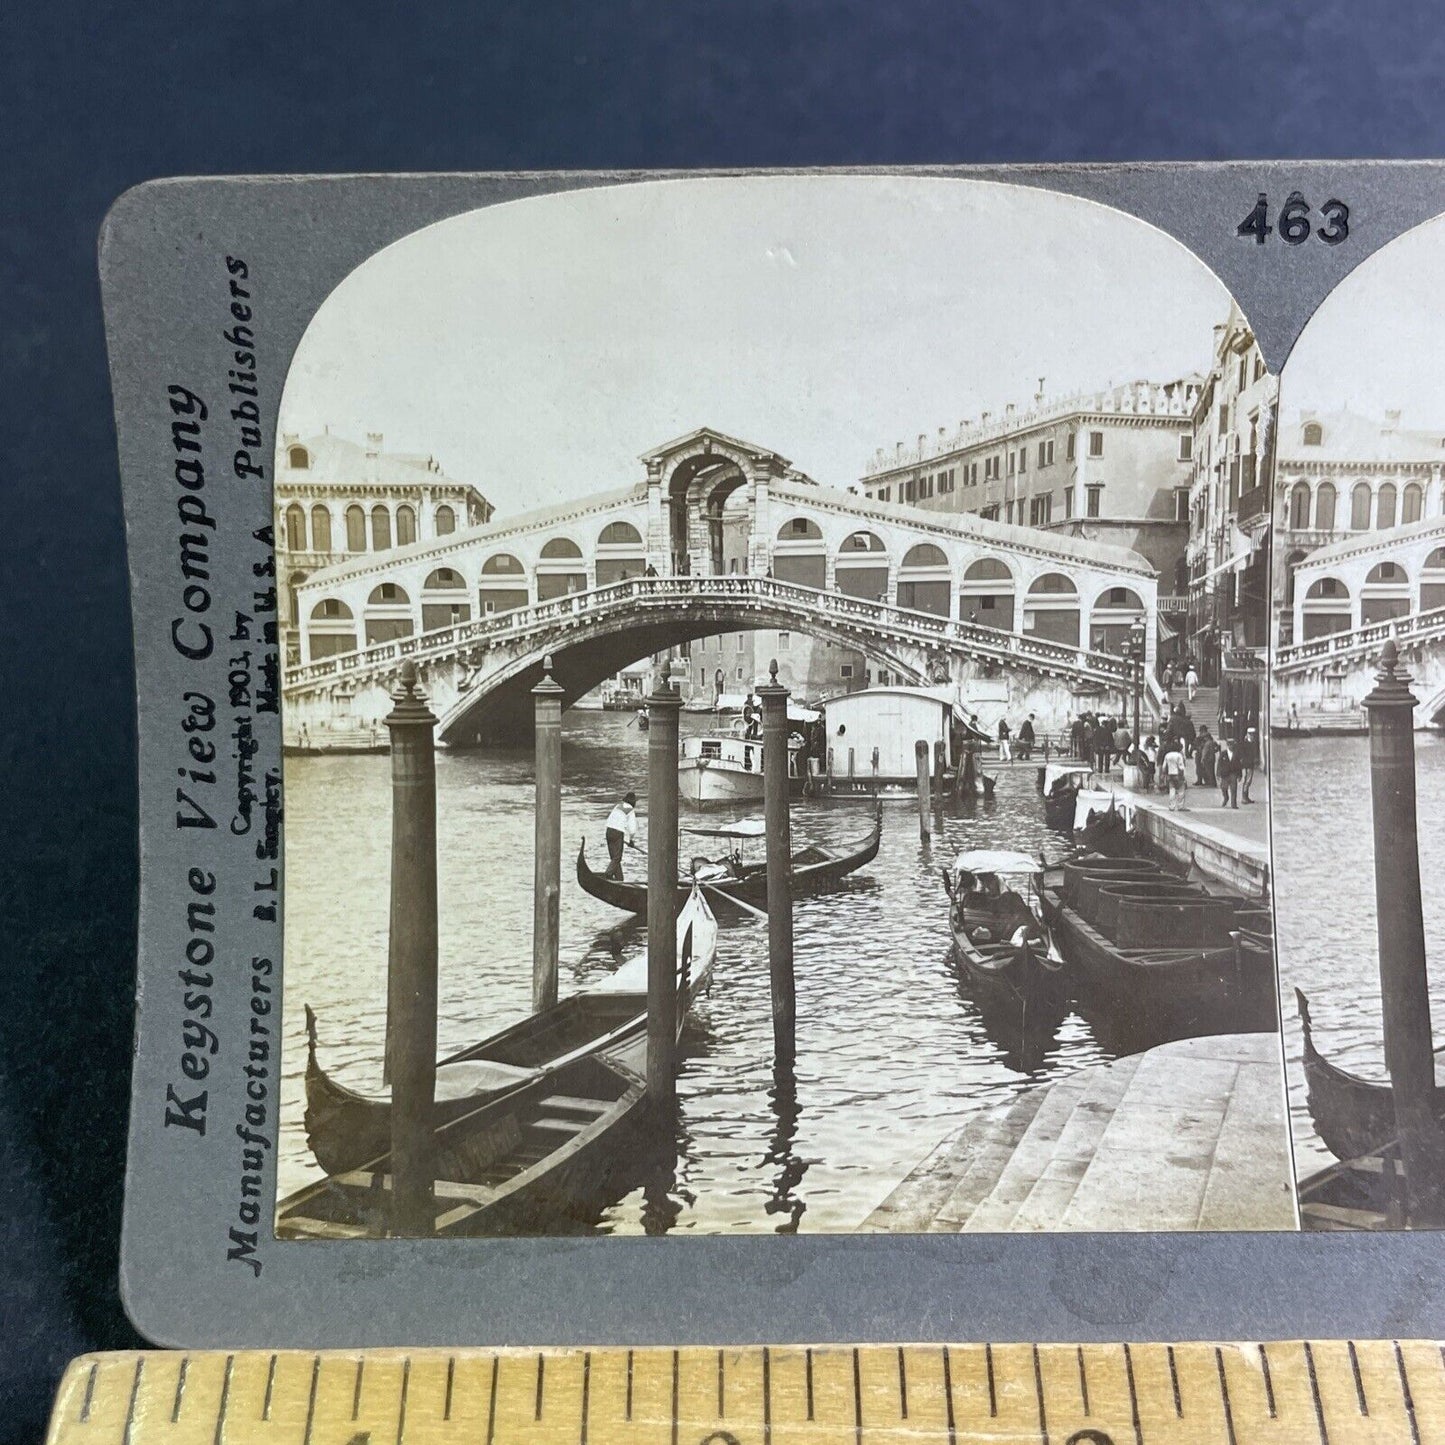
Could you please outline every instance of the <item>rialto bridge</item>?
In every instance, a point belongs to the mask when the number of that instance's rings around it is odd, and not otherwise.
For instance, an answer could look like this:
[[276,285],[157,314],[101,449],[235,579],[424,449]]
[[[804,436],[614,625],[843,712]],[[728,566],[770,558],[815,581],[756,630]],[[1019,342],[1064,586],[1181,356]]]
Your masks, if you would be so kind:
[[1373,686],[1380,652],[1387,638],[1394,636],[1420,705],[1415,716],[1420,727],[1438,722],[1445,713],[1445,518],[1439,516],[1378,531],[1366,531],[1318,549],[1293,568],[1287,582],[1286,605],[1291,609],[1294,644],[1277,649],[1272,671],[1271,712],[1274,726],[1318,727],[1340,717],[1360,722],[1359,704]]
[[[774,453],[703,428],[642,457],[645,474],[636,484],[336,565],[312,574],[295,589],[302,659],[285,674],[287,744],[319,744],[324,730],[379,725],[404,657],[419,663],[444,742],[461,745],[526,724],[543,657],[550,654],[568,704],[630,662],[709,635],[757,629],[789,629],[863,651],[901,679],[953,681],[965,703],[972,678],[1007,679],[1010,703],[1055,726],[1084,707],[1123,707],[1131,670],[1121,655],[1132,626],[1143,621],[1148,665],[1154,656],[1156,587],[1153,568],[1134,551],[973,516],[878,506],[850,493],[817,485]],[[742,558],[724,541],[743,531]],[[1158,693],[1146,682],[1145,710],[1154,710]]]

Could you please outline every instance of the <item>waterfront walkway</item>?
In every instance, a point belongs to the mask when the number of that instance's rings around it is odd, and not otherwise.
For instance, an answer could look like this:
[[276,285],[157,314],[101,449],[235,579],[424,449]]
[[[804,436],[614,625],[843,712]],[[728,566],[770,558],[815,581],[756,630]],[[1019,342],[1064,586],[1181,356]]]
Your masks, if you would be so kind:
[[1295,1229],[1296,1223],[1278,1034],[1221,1035],[1180,1041],[1064,1077],[983,1114],[937,1146],[864,1222],[864,1232],[940,1232]]

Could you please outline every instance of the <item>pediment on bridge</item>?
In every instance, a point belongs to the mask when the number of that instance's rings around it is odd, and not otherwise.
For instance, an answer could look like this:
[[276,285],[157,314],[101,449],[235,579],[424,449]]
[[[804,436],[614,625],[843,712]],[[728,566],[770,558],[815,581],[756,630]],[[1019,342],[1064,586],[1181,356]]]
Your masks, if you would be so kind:
[[649,470],[665,470],[683,459],[715,455],[719,461],[731,460],[742,465],[760,465],[780,476],[791,468],[791,462],[770,449],[730,436],[708,427],[701,427],[642,455],[640,459]]

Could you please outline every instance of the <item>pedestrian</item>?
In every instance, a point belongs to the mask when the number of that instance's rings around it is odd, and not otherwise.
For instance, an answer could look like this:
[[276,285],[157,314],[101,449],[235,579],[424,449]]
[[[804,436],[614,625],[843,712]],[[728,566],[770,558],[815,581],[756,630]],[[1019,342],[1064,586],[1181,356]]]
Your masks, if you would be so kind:
[[1238,756],[1240,771],[1240,781],[1241,801],[1247,805],[1254,801],[1250,795],[1250,787],[1260,763],[1260,754],[1257,730],[1253,727],[1249,727],[1246,732],[1245,741],[1240,745]]
[[1084,746],[1084,732],[1085,722],[1083,714],[1074,717],[1070,726],[1070,745],[1072,757],[1080,758],[1085,757]]
[[1192,756],[1197,740],[1196,728],[1187,712],[1181,706],[1176,732],[1182,745],[1182,750],[1187,758]]
[[1188,666],[1185,677],[1185,683],[1188,699],[1192,704],[1194,700],[1200,684],[1199,676],[1192,662]]
[[1290,708],[1288,724],[1289,731],[1298,731],[1300,728],[1300,720],[1296,703],[1291,703]]
[[760,700],[756,699],[755,694],[750,690],[745,699],[742,715],[745,727],[744,735],[747,740],[761,740],[761,724],[762,718]]
[[1113,738],[1114,749],[1121,758],[1131,750],[1135,741],[1134,737],[1121,717],[1114,731]]
[[1011,761],[1010,727],[1006,719],[1001,717],[998,723],[997,731],[998,743],[998,758],[1001,763]]
[[1152,790],[1156,774],[1159,751],[1158,742],[1153,734],[1146,737],[1141,746],[1139,751],[1144,777],[1145,790]]
[[1097,752],[1095,767],[1101,773],[1108,773],[1112,765],[1113,729],[1113,719],[1107,716],[1098,720],[1095,736],[1095,744]]
[[1175,684],[1175,663],[1171,660],[1164,664],[1162,679],[1162,684],[1166,697],[1170,695]]
[[1207,724],[1200,727],[1196,741],[1194,754],[1196,773],[1196,783],[1201,786],[1215,786],[1215,764],[1218,751],[1218,743],[1211,733]]
[[1030,759],[1035,742],[1034,714],[1030,713],[1020,727],[1018,737],[1020,758],[1026,761]]
[[1229,739],[1225,738],[1220,745],[1216,760],[1216,768],[1218,783],[1221,793],[1221,807],[1238,808],[1239,764],[1234,745]]
[[1080,718],[1079,739],[1075,754],[1081,761],[1092,765],[1095,751],[1095,728],[1091,715],[1086,713]]
[[1177,741],[1172,747],[1164,753],[1160,765],[1160,771],[1169,793],[1169,807],[1171,811],[1187,810],[1185,799],[1187,784],[1185,772],[1185,756]]
[[623,867],[622,862],[624,846],[635,849],[636,821],[635,816],[636,792],[628,792],[621,801],[611,811],[607,819],[605,836],[609,855],[609,865],[604,877],[618,881],[623,881]]

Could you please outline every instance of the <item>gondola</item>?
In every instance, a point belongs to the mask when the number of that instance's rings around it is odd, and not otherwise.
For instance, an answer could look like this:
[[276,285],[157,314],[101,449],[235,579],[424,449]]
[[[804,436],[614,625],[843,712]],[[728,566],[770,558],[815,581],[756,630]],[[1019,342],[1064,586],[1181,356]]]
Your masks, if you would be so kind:
[[1092,779],[1093,769],[1090,765],[1081,763],[1050,763],[1039,770],[1039,784],[1043,797],[1045,821],[1051,827],[1063,830],[1073,830],[1078,793]]
[[[1338,1160],[1351,1160],[1378,1150],[1395,1136],[1396,1128],[1393,1095],[1389,1083],[1371,1081],[1328,1061],[1314,1045],[1309,1001],[1301,989],[1294,989],[1303,1031],[1303,1064],[1307,1088],[1307,1104],[1318,1137]],[[1437,1086],[1435,1112],[1445,1123],[1445,1090]]]
[[[724,897],[765,908],[767,895],[766,863],[762,861],[745,861],[741,855],[741,843],[765,836],[763,821],[754,819],[728,825],[688,827],[688,833],[711,838],[726,838],[734,845],[725,861],[697,857],[690,861],[687,875],[677,882],[679,904],[687,897],[696,879],[712,898]],[[875,859],[881,842],[882,809],[879,805],[870,834],[853,850],[836,854],[812,845],[795,852],[792,857],[792,893],[794,898],[824,891]],[[577,879],[584,892],[628,913],[644,914],[647,909],[647,883],[609,879],[587,866],[586,844],[584,839],[577,858]]]
[[1298,1194],[1301,1225],[1304,1230],[1340,1232],[1371,1232],[1409,1227],[1406,1184],[1399,1141],[1392,1139],[1372,1149],[1334,1164],[1299,1181]]
[[942,871],[944,886],[950,900],[950,926],[958,963],[981,995],[987,994],[993,1002],[1013,1004],[1023,1022],[1032,1014],[1055,1018],[1067,1007],[1068,993],[1064,962],[1054,946],[1041,914],[1037,889],[1043,865],[1026,854],[1001,850],[970,850],[960,854],[951,869]]
[[[591,987],[442,1060],[437,1067],[434,1117],[437,1127],[472,1113],[482,1104],[534,1083],[544,1071],[622,1042],[645,1028],[647,1003],[647,959],[643,955]],[[326,1174],[341,1174],[385,1153],[390,1148],[390,1095],[364,1094],[348,1088],[330,1076],[318,1063],[316,1018],[309,1005],[305,1008],[308,1039],[305,1128],[314,1157]],[[691,995],[711,970],[716,927],[704,898],[692,894],[678,918],[679,979]]]

